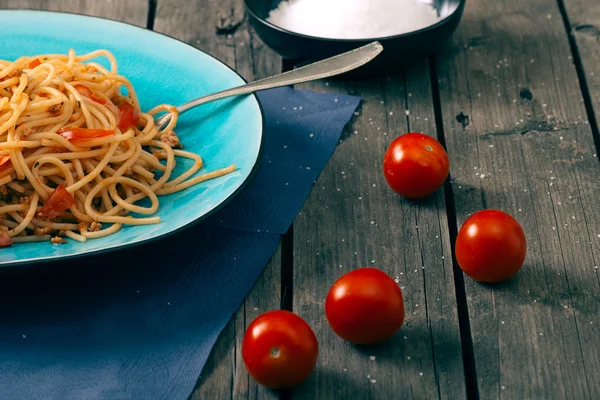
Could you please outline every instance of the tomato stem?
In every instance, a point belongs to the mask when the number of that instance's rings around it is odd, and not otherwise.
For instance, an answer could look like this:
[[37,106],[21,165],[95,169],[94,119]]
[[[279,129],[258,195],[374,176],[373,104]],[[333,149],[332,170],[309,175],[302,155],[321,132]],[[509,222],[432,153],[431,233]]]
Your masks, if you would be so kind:
[[279,357],[281,353],[279,348],[277,347],[272,347],[270,351],[270,355],[275,358],[279,358]]

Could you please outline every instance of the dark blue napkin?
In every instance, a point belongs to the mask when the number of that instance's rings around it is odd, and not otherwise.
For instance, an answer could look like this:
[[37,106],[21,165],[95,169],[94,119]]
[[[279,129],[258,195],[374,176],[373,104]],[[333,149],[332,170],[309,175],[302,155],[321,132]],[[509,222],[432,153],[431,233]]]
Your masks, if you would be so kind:
[[283,88],[259,94],[266,115],[267,129],[264,157],[257,175],[242,194],[204,223],[157,242],[127,250],[67,261],[52,266],[19,268],[0,274],[0,399],[184,399],[189,396],[219,334],[239,306],[277,247],[281,234],[285,232],[302,206],[314,182],[333,152],[343,129],[359,102],[357,97],[316,93]]

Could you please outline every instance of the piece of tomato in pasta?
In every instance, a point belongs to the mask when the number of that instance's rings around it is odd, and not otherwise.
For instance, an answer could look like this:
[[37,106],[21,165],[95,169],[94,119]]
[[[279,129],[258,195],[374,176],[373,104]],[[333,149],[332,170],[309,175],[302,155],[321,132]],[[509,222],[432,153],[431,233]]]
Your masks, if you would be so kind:
[[10,161],[10,156],[0,156],[0,170],[2,169],[2,165],[3,166],[8,162]]
[[10,246],[13,242],[11,237],[9,235],[7,230],[0,230],[0,248],[2,247],[6,247]]
[[40,65],[41,65],[41,61],[37,58],[35,59],[29,63],[28,68],[31,69],[32,69]]
[[62,185],[58,185],[46,200],[43,207],[39,210],[38,216],[41,218],[55,218],[75,204],[74,197]]
[[100,104],[106,105],[107,103],[105,99],[94,94],[90,89],[85,86],[81,85],[75,85],[74,88],[81,94]]
[[118,126],[121,131],[125,131],[130,128],[137,125],[140,121],[140,117],[138,111],[130,104],[124,101],[119,104],[120,115],[118,119]]
[[57,133],[62,136],[69,141],[82,140],[92,139],[110,136],[115,134],[115,130],[97,129],[84,128],[70,127],[66,127],[58,129]]

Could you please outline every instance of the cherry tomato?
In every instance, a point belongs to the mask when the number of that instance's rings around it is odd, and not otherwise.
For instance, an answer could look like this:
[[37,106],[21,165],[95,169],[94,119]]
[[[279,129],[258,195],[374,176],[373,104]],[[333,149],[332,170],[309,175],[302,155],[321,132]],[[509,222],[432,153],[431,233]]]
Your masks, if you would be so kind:
[[496,210],[484,210],[476,213],[467,219],[459,231],[455,246],[456,258],[461,269],[472,278],[481,282],[497,282],[505,280],[516,274],[522,266],[526,256],[526,240],[524,232],[519,222],[507,213]]
[[390,187],[401,196],[412,199],[423,198],[433,193],[443,184],[449,173],[449,161],[447,153],[437,140],[429,136],[419,133],[409,133],[399,137],[392,142],[386,151],[383,162],[383,169],[385,177]]
[[310,375],[316,364],[318,353],[318,344],[315,334],[307,323],[299,316],[288,311],[276,310],[262,314],[251,323],[244,336],[242,346],[242,354],[244,362],[251,376],[260,383],[271,388],[285,388],[294,386],[302,382]]
[[74,196],[68,192],[62,185],[58,185],[46,200],[43,206],[38,213],[39,218],[54,218],[64,211],[65,211],[75,204]]
[[397,283],[389,276],[380,270],[373,268],[359,268],[342,276],[333,284],[326,298],[325,309],[328,321],[333,330],[342,338],[352,343],[363,344],[381,342],[393,336],[402,326],[404,319],[404,307],[402,293]]
[[125,131],[130,128],[138,124],[140,120],[139,112],[130,104],[126,102],[121,102],[119,105],[120,116],[118,122],[118,126],[121,131]]

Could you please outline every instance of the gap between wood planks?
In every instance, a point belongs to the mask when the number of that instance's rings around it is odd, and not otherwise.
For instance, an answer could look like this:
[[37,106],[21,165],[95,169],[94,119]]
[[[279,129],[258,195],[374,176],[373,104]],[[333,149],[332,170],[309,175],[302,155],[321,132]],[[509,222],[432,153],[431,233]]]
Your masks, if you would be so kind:
[[596,117],[590,92],[584,69],[582,60],[576,40],[573,34],[573,29],[563,0],[557,0],[558,7],[564,24],[568,39],[570,48],[572,55],[583,99],[588,121],[592,132],[597,153],[600,154],[600,132]]
[[152,30],[154,29],[154,23],[156,15],[157,3],[158,0],[148,0],[148,10],[147,23],[146,25],[147,29]]
[[[446,203],[446,208],[452,257],[455,292],[456,297],[464,371],[465,385],[468,399],[479,399],[479,394],[473,343],[470,326],[469,312],[468,308],[463,274],[457,263],[454,244],[458,234],[458,225],[455,206],[453,190],[450,182],[451,173],[443,185],[444,196]],[[446,150],[446,144],[437,72],[435,58],[430,56],[429,60],[430,78],[437,136],[438,140]]]
[[[294,247],[293,236],[293,222],[286,233],[282,237],[281,277],[281,310],[293,311],[293,253]],[[288,72],[294,68],[294,60],[282,59],[282,72]]]
[[[280,307],[282,310],[293,311],[293,275],[294,277],[293,267],[294,259],[293,261],[294,244],[293,237],[294,235],[293,222],[286,233],[282,236],[281,243],[282,248],[281,261],[281,305]],[[286,72],[292,70],[294,66],[293,60],[282,59],[282,72]],[[280,391],[279,396],[280,400],[288,400],[292,398],[292,389],[285,389]]]

